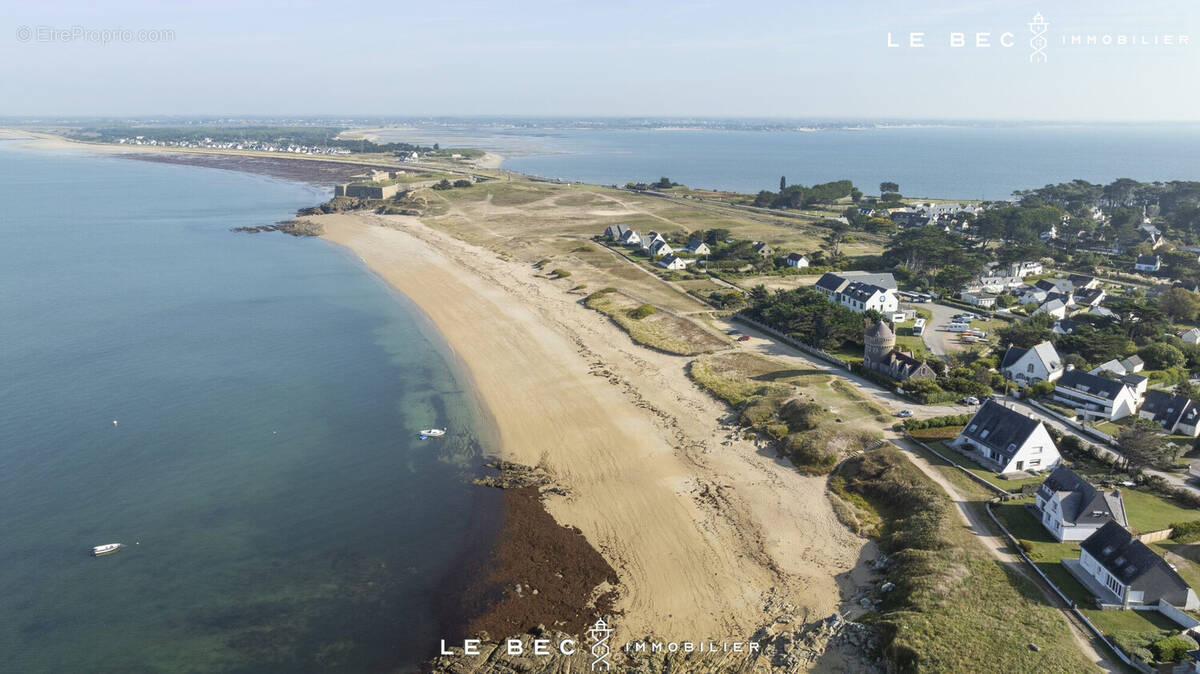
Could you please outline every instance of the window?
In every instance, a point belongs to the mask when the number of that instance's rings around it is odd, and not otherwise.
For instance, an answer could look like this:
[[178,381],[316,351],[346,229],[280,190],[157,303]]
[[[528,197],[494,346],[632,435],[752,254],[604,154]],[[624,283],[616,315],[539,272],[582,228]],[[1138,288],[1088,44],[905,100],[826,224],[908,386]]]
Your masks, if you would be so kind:
[[981,439],[986,439],[989,433],[989,429],[984,429],[980,435]]
[[1035,466],[1040,465],[1041,461],[1040,459],[1032,459],[1027,462],[1028,467],[1029,466]]
[[1122,584],[1109,574],[1106,578],[1105,583],[1107,587],[1120,597],[1122,593],[1123,588]]
[[1034,372],[1034,364],[1031,363],[1027,365],[1027,372],[1031,373]]

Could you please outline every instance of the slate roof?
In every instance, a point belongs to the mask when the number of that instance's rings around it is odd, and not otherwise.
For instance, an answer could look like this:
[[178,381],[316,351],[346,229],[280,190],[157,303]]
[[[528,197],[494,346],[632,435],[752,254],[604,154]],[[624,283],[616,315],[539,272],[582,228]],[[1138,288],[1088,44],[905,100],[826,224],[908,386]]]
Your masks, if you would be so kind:
[[868,328],[865,333],[866,337],[889,339],[895,337],[893,332],[886,322],[881,320]]
[[1034,284],[1036,288],[1049,292],[1058,292],[1068,294],[1074,290],[1074,286],[1069,280],[1063,279],[1041,279]]
[[1025,443],[1041,423],[1025,415],[1005,407],[994,400],[988,399],[961,431],[966,438],[990,448],[1009,458]]
[[1092,289],[1083,289],[1075,292],[1075,301],[1080,304],[1092,305],[1102,300],[1106,293],[1103,289],[1097,288]]
[[1155,266],[1160,264],[1160,257],[1157,255],[1139,255],[1135,264],[1145,266]]
[[[1165,560],[1132,536],[1130,532],[1115,522],[1109,522],[1081,543],[1081,547],[1100,563],[1107,571],[1125,585],[1135,585],[1135,589],[1155,595],[1165,595],[1187,588],[1187,584],[1169,565]],[[1166,573],[1158,573],[1147,578],[1149,583],[1137,582],[1155,569]]]
[[1067,371],[1056,381],[1056,386],[1071,389],[1097,397],[1113,401],[1126,385],[1120,380],[1105,378],[1076,369]]
[[1159,390],[1151,390],[1146,392],[1143,404],[1140,411],[1152,415],[1153,420],[1169,430],[1173,430],[1180,421],[1188,425],[1195,425],[1200,418],[1200,407],[1191,401],[1188,397]]
[[814,286],[824,289],[829,292],[838,292],[848,281],[840,275],[831,272],[827,272],[820,277]]
[[1025,349],[1011,345],[1006,352],[1002,360],[1000,369],[1003,370],[1008,368],[1015,363],[1029,351]]
[[1063,523],[1075,525],[1092,525],[1114,520],[1123,526],[1128,525],[1123,500],[1118,490],[1110,494],[1097,489],[1069,468],[1060,464],[1050,474],[1038,489],[1038,494],[1044,499],[1049,499],[1056,493],[1068,493],[1061,500]]
[[841,292],[846,296],[854,300],[865,303],[877,294],[886,293],[887,289],[871,284],[858,281],[853,281]]

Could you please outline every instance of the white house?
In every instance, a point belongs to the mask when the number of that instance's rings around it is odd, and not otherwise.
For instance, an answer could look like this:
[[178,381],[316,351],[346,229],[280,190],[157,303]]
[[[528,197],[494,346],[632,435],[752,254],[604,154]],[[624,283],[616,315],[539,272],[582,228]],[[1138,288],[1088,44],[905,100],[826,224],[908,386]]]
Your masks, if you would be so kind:
[[674,251],[666,241],[660,239],[650,245],[648,250],[651,256],[665,256],[673,253]]
[[954,445],[962,450],[972,453],[980,463],[1002,473],[1035,470],[1046,470],[1056,467],[1061,461],[1061,457],[1050,435],[1042,422],[1008,408],[994,400],[988,398],[955,439]]
[[[1112,379],[1074,369],[1067,369],[1057,381],[1053,397],[1056,401],[1067,404],[1086,420],[1102,419],[1112,421],[1134,414],[1140,402],[1138,395],[1138,385],[1131,385],[1120,379]],[[1137,379],[1146,379],[1137,375],[1131,376]]]
[[641,244],[641,238],[636,230],[628,229],[620,236],[620,243],[633,246]]
[[1048,314],[1058,319],[1065,318],[1067,309],[1065,303],[1059,299],[1049,299],[1041,304],[1033,314]]
[[810,261],[806,256],[796,253],[790,253],[785,259],[785,264],[790,267],[799,268],[804,268],[810,266]]
[[1176,435],[1184,435],[1195,437],[1200,433],[1200,406],[1185,396],[1172,394],[1162,390],[1151,390],[1145,393],[1144,401],[1138,413],[1138,417],[1153,421],[1161,426],[1166,433]]
[[1044,269],[1043,264],[1039,261],[1026,261],[1022,262],[1015,262],[1010,265],[1010,274],[1019,277],[1024,277],[1033,274],[1035,275],[1044,273]]
[[843,305],[859,313],[873,309],[886,316],[896,312],[899,304],[894,277],[890,273],[876,274],[861,272],[843,272],[839,274],[830,272],[823,275],[812,288],[825,295],[829,300]]
[[641,239],[640,245],[643,250],[649,251],[655,244],[660,242],[665,243],[665,240],[660,233],[651,230],[646,236]]
[[687,268],[688,260],[681,258],[672,253],[666,253],[662,259],[657,262],[658,265],[670,270],[681,270]]
[[1182,341],[1187,344],[1195,344],[1200,343],[1200,328],[1193,328],[1183,332],[1179,336]]
[[1083,541],[1111,521],[1127,527],[1127,521],[1123,500],[1119,490],[1108,493],[1095,488],[1065,465],[1058,465],[1036,491],[1036,510],[1040,513],[1043,526],[1059,541]]
[[996,296],[987,292],[979,291],[964,291],[960,293],[960,298],[971,305],[983,308],[992,308],[996,303]]
[[1152,272],[1156,272],[1160,270],[1161,266],[1161,257],[1158,255],[1139,255],[1134,265],[1135,271]]
[[1157,606],[1160,602],[1186,610],[1200,609],[1200,598],[1165,560],[1132,535],[1129,531],[1114,521],[1104,525],[1082,543],[1078,565],[1091,583],[1085,583],[1103,604],[1131,606]]
[[695,239],[690,239],[687,248],[688,252],[698,256],[704,256],[712,254],[709,246],[701,240]]
[[627,232],[631,231],[630,228],[625,225],[611,225],[606,227],[604,235],[607,239],[614,241],[621,241],[623,236],[625,236]]
[[1002,360],[1000,370],[1006,379],[1025,386],[1044,381],[1055,381],[1064,373],[1064,365],[1054,346],[1049,341],[1044,341],[1029,349],[1010,346]]

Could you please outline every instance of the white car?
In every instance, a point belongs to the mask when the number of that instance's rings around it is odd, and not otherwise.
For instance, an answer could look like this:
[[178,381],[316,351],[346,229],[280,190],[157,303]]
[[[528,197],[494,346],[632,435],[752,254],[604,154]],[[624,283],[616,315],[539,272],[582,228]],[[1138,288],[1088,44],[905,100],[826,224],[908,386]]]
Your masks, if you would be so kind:
[[899,412],[895,415],[900,418],[908,418],[912,417],[914,413],[911,409],[904,409]]
[[980,400],[973,396],[969,396],[971,397],[966,397],[962,399],[962,403],[968,405],[980,405]]

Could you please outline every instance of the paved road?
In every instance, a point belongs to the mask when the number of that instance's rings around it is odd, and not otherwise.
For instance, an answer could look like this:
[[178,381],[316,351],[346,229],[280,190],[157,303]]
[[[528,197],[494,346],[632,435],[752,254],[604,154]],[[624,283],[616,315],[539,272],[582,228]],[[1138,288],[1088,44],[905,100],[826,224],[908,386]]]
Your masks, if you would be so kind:
[[[1118,457],[1123,457],[1121,453],[1112,447],[1104,444],[1056,418],[1040,410],[1024,401],[1006,397],[1005,402],[1017,410],[1042,420],[1048,426],[1054,428],[1063,433],[1073,435],[1088,443],[1102,447],[1111,455]],[[1185,476],[1150,468],[1146,468],[1142,470],[1147,474],[1159,476],[1175,486],[1183,488],[1200,495],[1200,488]]]
[[931,352],[938,356],[944,356],[948,353],[962,351],[965,347],[958,340],[959,333],[953,333],[945,330],[945,326],[952,322],[952,318],[955,314],[964,313],[966,309],[929,302],[931,303],[903,303],[905,308],[918,308],[926,310],[932,313],[932,319],[928,321],[923,337],[926,344]]
[[980,502],[965,498],[942,472],[916,452],[912,443],[904,439],[892,439],[893,443],[903,449],[912,463],[947,493],[956,506],[956,511],[967,528],[1000,563],[1030,580],[1043,596],[1048,604],[1058,610],[1065,619],[1079,648],[1088,659],[1107,672],[1124,672],[1130,670],[1108,656],[1106,648],[1095,639],[1095,635],[1084,627],[1056,593],[1026,567],[1024,562],[1010,547],[1007,541],[993,525]]

